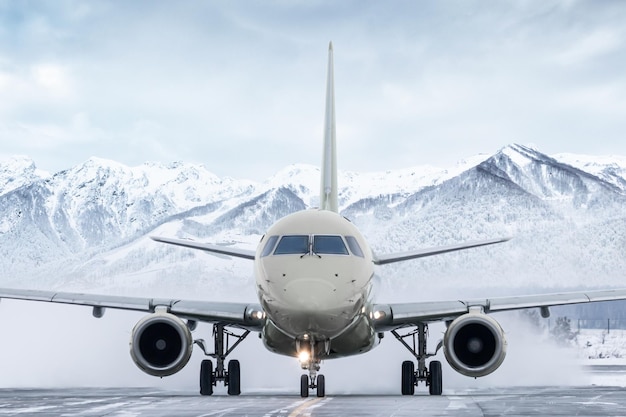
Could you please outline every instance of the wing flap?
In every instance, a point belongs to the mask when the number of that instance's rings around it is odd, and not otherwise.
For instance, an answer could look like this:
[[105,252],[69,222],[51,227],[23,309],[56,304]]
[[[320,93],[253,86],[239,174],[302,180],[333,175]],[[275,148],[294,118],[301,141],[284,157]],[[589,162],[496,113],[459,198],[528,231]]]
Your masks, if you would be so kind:
[[451,320],[461,315],[469,312],[471,307],[479,307],[486,313],[575,304],[606,301],[626,300],[626,289],[611,289],[605,290],[543,294],[467,300],[457,300],[426,302],[379,304],[374,306],[372,320],[377,331],[383,331],[414,324]]
[[139,311],[153,311],[155,305],[170,305],[163,300],[159,302],[154,299],[145,298],[127,297],[78,293],[31,290],[7,289],[0,289],[0,299],[2,298],[67,304],[109,308]]
[[389,331],[400,327],[414,325],[418,323],[426,323],[451,320],[467,312],[469,308],[463,301],[450,301],[421,302],[409,303],[377,304],[372,307],[372,311],[370,318],[376,331]]
[[171,313],[184,318],[207,322],[221,322],[233,324],[248,328],[260,328],[262,326],[265,316],[261,306],[257,304],[224,302],[215,302],[193,301],[181,300],[173,303],[170,309]]
[[608,290],[602,290],[582,292],[573,292],[538,295],[504,297],[494,298],[488,301],[487,311],[493,312],[498,311],[504,311],[528,308],[556,306],[561,305],[577,304],[595,302],[622,300],[626,299],[626,289],[612,289]]
[[165,307],[171,313],[183,318],[206,322],[220,322],[252,329],[257,329],[262,319],[253,317],[252,313],[262,312],[261,307],[255,304],[230,302],[207,302],[188,300],[148,298],[118,296],[78,293],[32,290],[0,289],[0,298],[45,302],[106,308],[152,313],[159,307]]

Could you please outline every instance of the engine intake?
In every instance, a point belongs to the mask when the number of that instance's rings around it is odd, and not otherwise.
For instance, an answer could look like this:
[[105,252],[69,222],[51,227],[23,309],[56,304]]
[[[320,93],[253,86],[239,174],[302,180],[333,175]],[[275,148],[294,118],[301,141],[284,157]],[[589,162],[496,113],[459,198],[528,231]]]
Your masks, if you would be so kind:
[[169,313],[155,313],[141,319],[133,329],[131,337],[130,348],[131,357],[137,366],[148,374],[161,377],[171,375],[181,370],[189,361],[193,347],[193,341],[191,333],[187,325],[179,318]]
[[464,375],[472,377],[479,377],[487,375],[495,371],[502,363],[506,355],[506,342],[502,328],[497,321],[483,313],[467,313],[457,318],[449,325],[444,337],[444,353],[448,362],[455,370]]

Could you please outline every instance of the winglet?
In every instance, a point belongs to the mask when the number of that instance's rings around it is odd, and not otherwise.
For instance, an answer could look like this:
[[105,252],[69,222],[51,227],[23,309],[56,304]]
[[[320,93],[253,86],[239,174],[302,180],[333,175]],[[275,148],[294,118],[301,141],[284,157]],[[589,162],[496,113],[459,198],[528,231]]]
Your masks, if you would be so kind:
[[334,96],[333,54],[333,46],[331,41],[329,47],[328,70],[327,76],[326,105],[324,135],[324,145],[321,178],[320,201],[320,209],[329,211],[338,212],[337,164],[336,159],[336,136],[335,119]]

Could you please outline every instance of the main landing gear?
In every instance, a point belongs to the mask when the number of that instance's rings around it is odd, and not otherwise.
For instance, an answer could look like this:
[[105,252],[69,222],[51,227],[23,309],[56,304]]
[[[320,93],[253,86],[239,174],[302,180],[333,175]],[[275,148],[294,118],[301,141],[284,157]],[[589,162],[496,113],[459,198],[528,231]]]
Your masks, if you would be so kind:
[[[204,340],[200,339],[195,341],[203,350],[206,356],[210,356],[216,360],[216,367],[214,371],[213,366],[213,362],[209,359],[202,361],[200,372],[200,395],[213,395],[213,386],[216,386],[218,381],[222,381],[227,388],[228,395],[238,395],[241,393],[240,386],[240,364],[238,360],[230,360],[226,370],[225,365],[226,357],[247,337],[250,331],[246,329],[243,333],[238,334],[226,329],[224,324],[213,324],[214,352],[209,353],[205,344]],[[234,341],[231,347],[231,337]]]
[[[412,354],[417,360],[418,369],[415,372],[415,363],[412,361],[404,361],[402,364],[401,387],[402,395],[413,395],[416,387],[421,380],[428,386],[430,395],[442,395],[442,371],[441,362],[437,361],[431,361],[427,369],[426,364],[426,360],[436,354],[442,346],[442,341],[439,342],[434,353],[427,353],[427,338],[428,326],[424,323],[418,323],[415,329],[405,334],[399,334],[395,329],[391,332]],[[412,337],[412,345],[408,344],[404,339]]]

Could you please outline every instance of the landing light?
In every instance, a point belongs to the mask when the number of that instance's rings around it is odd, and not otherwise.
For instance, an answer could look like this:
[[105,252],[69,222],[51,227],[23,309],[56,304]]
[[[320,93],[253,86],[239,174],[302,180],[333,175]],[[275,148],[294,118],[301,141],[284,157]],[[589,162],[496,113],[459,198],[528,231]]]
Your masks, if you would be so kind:
[[301,364],[304,364],[309,362],[310,356],[309,352],[305,350],[304,350],[300,352],[299,351],[298,358]]
[[372,314],[372,318],[375,320],[377,320],[381,319],[385,317],[385,312],[383,311],[374,311]]
[[251,309],[247,311],[247,317],[251,320],[256,320],[260,321],[265,319],[266,315],[266,314],[263,310]]

